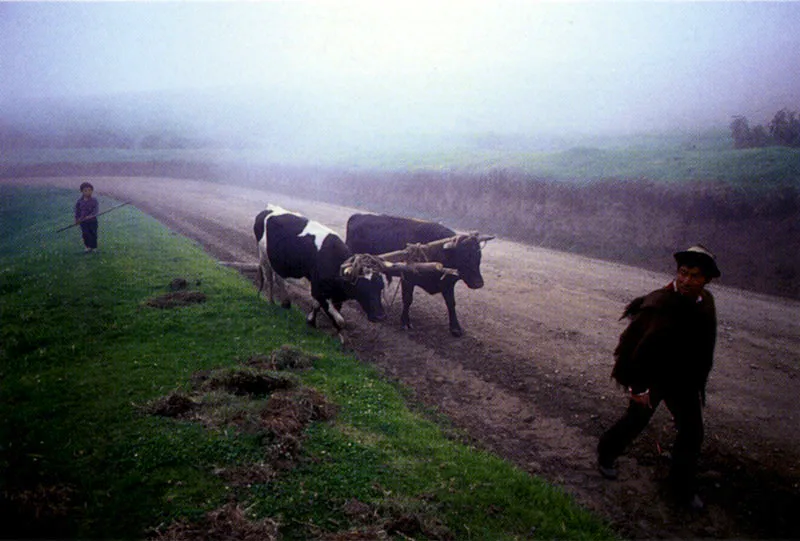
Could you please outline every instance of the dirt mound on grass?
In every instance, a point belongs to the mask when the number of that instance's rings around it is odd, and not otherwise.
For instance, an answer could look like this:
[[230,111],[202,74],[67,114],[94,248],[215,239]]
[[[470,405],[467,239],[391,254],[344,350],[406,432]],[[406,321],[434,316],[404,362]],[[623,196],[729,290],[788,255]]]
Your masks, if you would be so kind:
[[180,417],[184,416],[198,405],[192,398],[185,394],[180,392],[174,392],[164,397],[161,397],[147,404],[144,409],[148,414],[169,417]]
[[245,365],[277,371],[286,370],[304,370],[312,368],[315,361],[319,359],[319,356],[311,355],[290,345],[284,345],[274,351],[269,355],[257,355],[253,356],[246,361]]
[[[205,375],[205,379],[201,380],[200,389],[204,391],[222,390],[237,395],[267,395],[277,390],[288,389],[298,386],[299,382],[293,375],[282,372],[276,372],[250,367],[235,367],[212,371]],[[200,374],[197,379],[204,377]]]
[[434,518],[434,513],[425,510],[413,509],[408,505],[396,500],[389,498],[381,506],[373,506],[355,499],[351,499],[343,506],[342,511],[356,526],[345,531],[322,533],[317,539],[321,541],[375,541],[392,539],[399,535],[402,539],[415,539],[421,536],[429,540],[450,541],[455,539],[451,531]]
[[172,292],[149,299],[144,303],[149,307],[165,309],[188,306],[189,305],[202,303],[206,302],[207,297],[204,293],[196,291],[191,291],[181,290]]
[[193,541],[197,540],[214,541],[228,541],[232,540],[245,541],[271,541],[280,539],[277,522],[268,518],[257,520],[248,518],[240,505],[234,502],[209,512],[199,522],[178,521],[169,526],[166,530],[157,532],[153,539],[160,541]]

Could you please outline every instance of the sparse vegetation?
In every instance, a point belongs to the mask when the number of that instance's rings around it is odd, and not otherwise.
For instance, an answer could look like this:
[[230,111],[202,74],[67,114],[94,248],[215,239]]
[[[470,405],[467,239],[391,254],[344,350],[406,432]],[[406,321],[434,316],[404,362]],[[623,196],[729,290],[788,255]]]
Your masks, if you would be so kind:
[[[558,490],[479,450],[444,437],[442,427],[407,408],[400,389],[381,380],[373,370],[340,351],[337,341],[307,327],[299,310],[284,311],[257,298],[251,284],[234,272],[217,265],[196,246],[129,207],[104,224],[101,252],[84,256],[77,238],[52,233],[73,203],[72,192],[47,189],[16,189],[0,186],[4,236],[0,241],[0,314],[2,346],[0,353],[0,511],[3,537],[141,538],[188,539],[201,531],[211,539],[231,535],[268,540],[277,531],[282,539],[342,539],[349,532],[369,532],[375,539],[503,539],[572,537],[609,538],[610,530]],[[143,301],[165,294],[176,276],[182,276],[206,295],[206,302],[161,310],[150,308]],[[280,391],[260,386],[253,394],[236,384],[272,379],[277,371],[291,371]]]

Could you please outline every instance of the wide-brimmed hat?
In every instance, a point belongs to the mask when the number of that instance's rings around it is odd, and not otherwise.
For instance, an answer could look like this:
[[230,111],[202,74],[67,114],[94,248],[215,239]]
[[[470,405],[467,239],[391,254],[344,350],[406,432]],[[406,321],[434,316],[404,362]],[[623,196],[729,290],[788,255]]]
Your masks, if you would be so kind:
[[705,247],[699,244],[694,245],[683,251],[676,252],[674,255],[676,261],[679,265],[698,266],[708,278],[718,278],[721,274],[716,263],[716,257]]

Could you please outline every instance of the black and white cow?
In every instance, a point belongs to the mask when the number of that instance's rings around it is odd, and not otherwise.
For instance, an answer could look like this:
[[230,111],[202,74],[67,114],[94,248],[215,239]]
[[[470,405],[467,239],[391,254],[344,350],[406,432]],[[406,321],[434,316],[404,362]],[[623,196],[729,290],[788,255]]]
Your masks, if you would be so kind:
[[346,241],[351,250],[358,253],[383,254],[405,249],[410,244],[425,244],[444,239],[455,237],[452,241],[425,250],[424,258],[428,261],[440,262],[445,267],[458,270],[458,275],[444,274],[434,271],[408,272],[403,274],[401,282],[403,302],[401,321],[404,327],[411,328],[409,309],[413,299],[414,286],[419,286],[430,294],[442,293],[448,312],[450,333],[457,337],[462,335],[463,331],[456,315],[454,289],[460,279],[471,289],[481,288],[484,284],[480,271],[481,253],[481,242],[492,240],[492,236],[474,234],[458,235],[452,230],[438,223],[385,215],[355,214],[348,219]]
[[315,302],[314,307],[307,317],[308,324],[314,326],[320,307],[332,321],[340,339],[344,343],[342,331],[345,323],[340,311],[343,301],[354,299],[359,303],[370,321],[380,321],[386,317],[380,298],[384,286],[383,275],[368,268],[354,271],[359,274],[352,277],[353,269],[344,264],[354,254],[341,238],[331,230],[319,223],[274,205],[269,205],[255,217],[254,232],[258,244],[260,284],[259,293],[263,290],[265,281],[268,287],[268,299],[273,303],[273,278],[279,289],[283,307],[288,308],[290,304],[284,282],[284,278],[307,278],[311,285],[311,294]]

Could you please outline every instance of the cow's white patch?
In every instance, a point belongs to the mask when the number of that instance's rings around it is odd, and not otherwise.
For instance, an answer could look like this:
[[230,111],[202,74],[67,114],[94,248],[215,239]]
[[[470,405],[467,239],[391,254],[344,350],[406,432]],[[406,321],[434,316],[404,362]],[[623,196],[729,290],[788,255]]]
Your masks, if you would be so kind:
[[281,215],[288,214],[294,215],[300,217],[304,217],[297,213],[290,211],[279,206],[278,205],[268,204],[265,209],[268,210],[272,213],[266,218],[273,216],[277,216]]
[[343,328],[345,325],[345,321],[343,317],[335,307],[331,301],[327,300],[328,309],[328,313],[333,316],[335,322],[339,328]]
[[[300,214],[290,211],[276,205],[268,204],[266,209],[272,212],[264,219],[267,221],[272,217],[276,217],[282,215],[293,215],[298,217],[307,219],[307,223],[305,227],[297,237],[302,237],[308,235],[312,236],[318,251],[320,250],[325,239],[329,235],[336,235],[333,231],[319,223],[306,218]],[[266,222],[265,229],[266,231]]]
[[319,223],[309,220],[306,226],[298,236],[301,237],[308,235],[312,236],[318,251],[320,250],[325,239],[328,235],[336,235],[333,231]]

